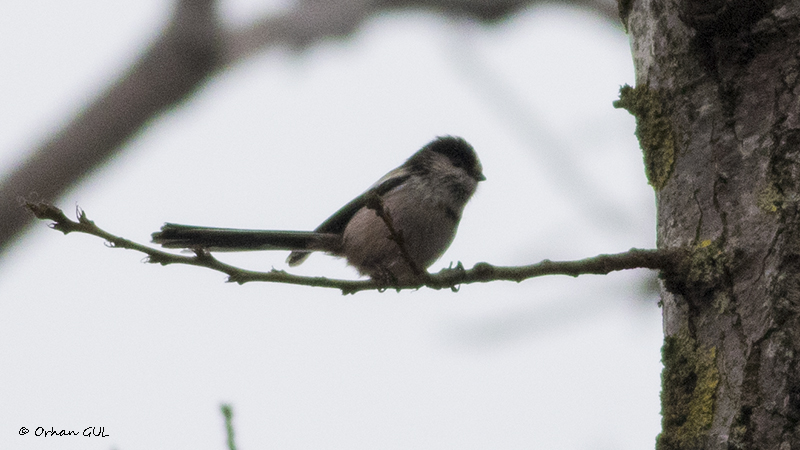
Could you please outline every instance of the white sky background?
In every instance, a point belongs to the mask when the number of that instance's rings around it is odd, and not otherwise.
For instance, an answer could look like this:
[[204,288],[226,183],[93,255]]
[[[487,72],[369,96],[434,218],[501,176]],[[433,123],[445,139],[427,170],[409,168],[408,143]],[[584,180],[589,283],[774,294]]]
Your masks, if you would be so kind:
[[[345,297],[332,290],[258,283],[242,286],[226,284],[222,274],[194,267],[146,265],[138,253],[106,248],[97,237],[59,234],[38,223],[0,263],[0,449],[225,449],[221,402],[233,404],[238,449],[373,449],[444,448],[639,449],[652,447],[659,428],[661,313],[646,288],[647,271],[468,285],[455,294],[448,291],[365,293]],[[534,8],[492,27],[463,23],[420,12],[387,14],[371,19],[350,39],[326,40],[300,53],[274,48],[211,80],[189,102],[153,121],[116,160],[61,198],[59,206],[71,213],[76,204],[106,230],[144,243],[163,221],[248,228],[310,229],[438,134],[463,135],[478,151],[488,178],[466,210],[455,243],[431,271],[460,260],[468,267],[481,260],[502,265],[526,264],[545,259],[572,259],[654,245],[655,216],[652,191],[646,184],[632,116],[611,106],[621,84],[634,82],[626,35],[584,11]],[[88,100],[136,56],[168,18],[170,2],[151,0],[13,0],[0,17],[0,173],[8,171],[23,154]],[[285,268],[286,252],[221,255],[220,259],[256,269]],[[317,254],[295,272],[338,277],[356,276],[342,261]],[[75,430],[103,426],[108,438],[18,436],[22,426]],[[254,0],[222,1],[228,19],[244,20],[271,8]]]

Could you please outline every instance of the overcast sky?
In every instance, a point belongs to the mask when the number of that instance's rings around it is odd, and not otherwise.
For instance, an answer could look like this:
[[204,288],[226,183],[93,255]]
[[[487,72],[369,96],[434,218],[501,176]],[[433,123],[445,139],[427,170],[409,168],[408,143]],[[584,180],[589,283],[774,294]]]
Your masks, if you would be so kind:
[[[465,285],[459,291],[367,292],[345,297],[336,291],[259,283],[242,286],[224,283],[225,275],[194,267],[144,265],[141,254],[107,248],[98,237],[58,234],[39,222],[0,261],[0,449],[226,449],[220,403],[232,403],[238,449],[515,449],[639,449],[652,447],[659,428],[661,318],[648,271]],[[322,41],[301,52],[276,47],[210,80],[190,101],[152,121],[115,160],[63,196],[58,205],[71,214],[77,204],[105,230],[142,242],[165,221],[231,227],[309,230],[437,135],[460,135],[472,143],[482,160],[487,179],[465,211],[458,236],[433,271],[460,260],[467,268],[480,261],[501,265],[529,264],[545,259],[574,259],[656,245],[653,191],[647,186],[630,114],[612,107],[620,85],[634,81],[627,37],[619,29],[584,12],[551,7],[528,10],[491,27],[415,12],[384,14],[369,20],[350,38]],[[170,2],[155,0],[15,0],[0,18],[0,174],[8,172],[33,147],[89,101],[148,45],[168,18]],[[354,278],[358,275],[341,260],[317,254],[293,273]],[[285,268],[286,252],[220,255],[222,260],[254,269]],[[277,8],[266,0],[221,1],[227,20],[241,21]],[[35,428],[79,430],[102,426],[109,437],[35,437]]]

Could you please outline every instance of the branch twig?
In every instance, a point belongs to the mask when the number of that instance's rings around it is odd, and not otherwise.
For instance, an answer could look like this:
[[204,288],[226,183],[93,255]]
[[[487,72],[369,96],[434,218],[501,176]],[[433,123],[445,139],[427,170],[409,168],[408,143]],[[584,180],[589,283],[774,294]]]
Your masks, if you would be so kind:
[[148,255],[147,262],[164,265],[175,264],[185,264],[208,268],[228,275],[228,282],[243,284],[249,282],[271,282],[339,289],[344,294],[353,294],[363,290],[418,289],[422,287],[457,290],[460,285],[480,282],[501,281],[514,281],[519,282],[532,278],[548,275],[565,275],[575,277],[586,274],[596,274],[601,275],[620,270],[642,268],[658,270],[674,268],[684,253],[681,249],[632,249],[626,252],[614,254],[604,254],[576,261],[556,261],[544,260],[538,263],[524,266],[496,266],[483,262],[478,263],[466,270],[460,262],[455,267],[447,268],[410,284],[387,285],[373,280],[349,280],[301,276],[274,269],[268,272],[253,271],[229,265],[218,260],[205,250],[196,250],[192,256],[169,253],[116,236],[100,228],[88,218],[83,210],[77,209],[77,221],[70,220],[61,209],[46,203],[36,203],[26,202],[25,206],[39,219],[52,221],[50,227],[64,233],[77,232],[93,235],[106,240],[111,247],[130,249]]
[[234,437],[234,430],[232,422],[232,414],[233,416],[232,408],[230,404],[221,404],[221,411],[225,419],[225,423],[228,449],[231,450],[236,450],[236,447]]

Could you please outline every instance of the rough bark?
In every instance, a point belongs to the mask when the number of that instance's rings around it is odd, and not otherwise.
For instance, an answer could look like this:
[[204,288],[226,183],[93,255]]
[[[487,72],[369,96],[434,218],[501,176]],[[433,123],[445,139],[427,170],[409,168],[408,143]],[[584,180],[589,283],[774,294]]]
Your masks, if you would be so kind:
[[658,202],[658,247],[663,248],[686,246],[694,250],[683,271],[665,275],[662,290],[664,332],[662,404],[663,429],[657,440],[658,449],[800,449],[800,208],[800,86],[800,1],[716,0],[620,0],[620,12],[630,34],[636,69],[636,89],[624,89],[619,103],[637,115],[638,133]]

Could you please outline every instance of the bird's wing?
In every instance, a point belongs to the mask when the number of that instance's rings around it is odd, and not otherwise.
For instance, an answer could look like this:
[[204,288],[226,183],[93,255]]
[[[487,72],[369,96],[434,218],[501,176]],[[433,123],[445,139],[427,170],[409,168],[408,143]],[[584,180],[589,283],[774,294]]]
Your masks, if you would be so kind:
[[394,170],[388,173],[366,191],[351,201],[341,208],[317,227],[314,231],[322,233],[342,233],[353,215],[367,204],[367,199],[371,196],[376,194],[381,196],[398,186],[408,179],[409,175],[405,169],[401,167]]
[[[367,199],[371,196],[376,194],[381,196],[400,185],[407,180],[410,175],[405,168],[400,167],[388,173],[366,191],[351,201],[341,208],[317,227],[314,231],[318,233],[341,235],[349,222],[355,214],[367,204]],[[292,251],[287,259],[287,263],[291,266],[295,266],[300,264],[309,256],[310,252],[306,251]]]

